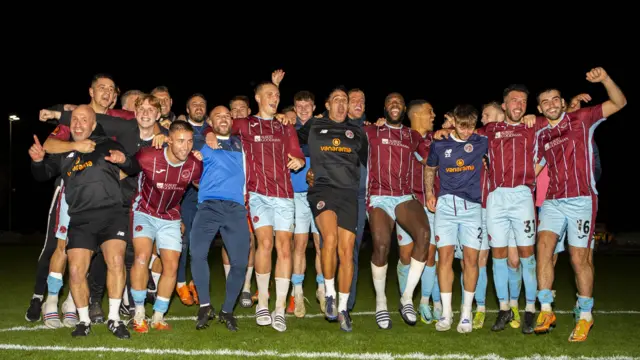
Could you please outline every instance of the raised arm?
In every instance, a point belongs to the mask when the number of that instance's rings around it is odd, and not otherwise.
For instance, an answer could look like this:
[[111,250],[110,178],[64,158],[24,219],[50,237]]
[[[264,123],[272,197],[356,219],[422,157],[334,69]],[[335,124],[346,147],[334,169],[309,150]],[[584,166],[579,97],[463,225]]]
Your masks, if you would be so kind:
[[603,117],[607,118],[622,109],[627,103],[626,97],[620,89],[609,76],[603,68],[599,67],[593,69],[589,72],[586,75],[587,80],[593,83],[600,82],[603,84],[607,92],[609,99],[602,104],[602,113]]

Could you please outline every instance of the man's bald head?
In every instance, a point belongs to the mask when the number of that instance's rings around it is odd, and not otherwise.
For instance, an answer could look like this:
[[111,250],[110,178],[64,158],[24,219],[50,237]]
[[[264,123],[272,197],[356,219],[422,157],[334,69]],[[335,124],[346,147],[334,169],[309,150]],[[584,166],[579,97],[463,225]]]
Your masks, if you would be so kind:
[[210,126],[211,126],[215,134],[221,136],[226,137],[230,135],[232,123],[231,113],[227,107],[221,105],[213,108],[209,115]]
[[96,127],[97,124],[96,119],[96,113],[90,106],[86,105],[80,105],[73,110],[71,116],[71,120],[70,127],[72,135],[74,141],[81,141],[87,139],[91,134]]

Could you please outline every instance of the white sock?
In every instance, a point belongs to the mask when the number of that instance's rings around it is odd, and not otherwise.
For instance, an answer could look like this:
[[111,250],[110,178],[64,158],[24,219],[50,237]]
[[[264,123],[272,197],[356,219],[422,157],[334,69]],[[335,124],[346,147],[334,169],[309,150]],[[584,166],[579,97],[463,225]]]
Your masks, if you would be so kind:
[[126,285],[125,286],[123,291],[122,300],[123,304],[124,302],[125,307],[129,308],[129,302],[128,289]]
[[345,311],[347,310],[347,305],[349,297],[349,293],[339,293],[339,301],[338,312]]
[[77,309],[79,316],[79,321],[88,324],[92,323],[91,322],[89,315],[89,311],[88,306],[84,306],[86,307],[79,308]]
[[153,266],[154,261],[157,259],[157,255],[156,254],[152,254],[151,257],[148,268],[150,269],[148,270],[151,270]]
[[160,312],[156,311],[155,311],[153,315],[152,322],[152,323],[161,322],[163,321],[163,318],[164,314]]
[[509,308],[509,303],[505,301],[501,301],[500,304],[500,310],[503,311],[507,311],[511,308]]
[[464,303],[463,307],[464,315],[470,315],[472,311],[472,306],[474,299],[474,292],[469,292],[465,290],[464,293]]
[[32,299],[38,298],[39,299],[42,301],[44,297],[45,296],[41,295],[33,294]]
[[541,304],[541,311],[552,311],[552,309],[551,304],[543,304],[545,303]]
[[230,273],[230,267],[232,266],[225,264],[223,264],[225,275],[225,279],[229,278],[228,277],[229,271]]
[[250,292],[251,288],[251,280],[253,272],[254,267],[248,267],[246,272],[244,285],[243,290],[245,292]]
[[303,291],[302,284],[296,284],[298,285],[294,285],[294,297],[295,295],[296,294],[303,294]]
[[511,299],[509,305],[511,307],[513,307],[518,308],[519,304],[518,305],[518,300],[516,299]]
[[402,294],[401,303],[405,305],[412,302],[414,290],[420,280],[425,266],[425,262],[420,262],[411,257],[410,266],[405,289],[404,293]]
[[430,297],[423,297],[425,296],[421,297],[421,299],[420,303],[422,304],[429,305],[429,301]]
[[122,301],[122,299],[115,299],[109,298],[109,312],[108,319],[111,320],[120,321],[119,309]]
[[135,313],[134,318],[139,321],[145,320],[144,319],[146,314],[145,307],[144,305],[135,305]]
[[325,288],[325,296],[328,297],[333,296],[333,297],[335,301],[336,296],[335,283],[335,278],[333,279],[325,279],[325,284],[324,282]]
[[280,310],[284,312],[286,307],[287,295],[290,284],[290,279],[284,278],[275,278],[276,286],[276,311]]
[[588,322],[592,321],[592,315],[591,311],[587,312],[581,311],[580,316],[580,320],[586,320]]
[[387,310],[387,301],[385,291],[386,280],[386,276],[388,265],[388,263],[381,267],[376,266],[375,264],[371,263],[372,271],[372,275],[374,286],[376,293],[376,312]]
[[294,297],[295,295],[295,286],[296,285],[292,286],[290,294],[290,297]]
[[202,304],[200,305],[201,309],[203,307],[209,306],[211,304],[209,303],[204,303],[206,304]]
[[161,273],[152,272],[151,274],[152,276],[153,281],[155,285],[155,292],[157,292],[159,282],[160,276],[161,278]]
[[270,272],[265,274],[260,274],[256,272],[256,280],[258,287],[258,306],[261,308],[268,308],[269,286]]
[[536,312],[535,307],[535,303],[530,303],[532,304],[527,303],[525,309],[526,313],[527,312],[535,313]]
[[452,312],[451,303],[452,293],[445,293],[441,292],[441,297],[443,309],[442,313],[443,317],[448,318],[452,318],[453,316]]
[[476,309],[477,312],[480,312],[485,313],[486,311],[486,307],[483,305],[478,305]]
[[186,282],[177,282],[177,286],[175,287],[179,288],[183,286],[186,286]]

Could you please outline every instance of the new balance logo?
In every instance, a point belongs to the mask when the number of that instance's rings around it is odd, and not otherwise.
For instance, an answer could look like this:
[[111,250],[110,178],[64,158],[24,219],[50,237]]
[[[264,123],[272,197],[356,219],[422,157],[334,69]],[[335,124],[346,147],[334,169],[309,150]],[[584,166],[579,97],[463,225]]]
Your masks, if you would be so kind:
[[125,236],[125,233],[121,231],[120,230],[117,234],[117,236]]
[[325,134],[329,131],[326,129],[324,129],[320,131],[320,134]]

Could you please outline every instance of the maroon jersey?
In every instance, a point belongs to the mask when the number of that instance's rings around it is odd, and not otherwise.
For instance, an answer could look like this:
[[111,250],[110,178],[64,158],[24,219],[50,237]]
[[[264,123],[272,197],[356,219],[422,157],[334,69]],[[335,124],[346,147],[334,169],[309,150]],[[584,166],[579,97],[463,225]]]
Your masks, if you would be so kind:
[[[424,164],[419,161],[423,158],[419,154],[415,154],[414,158],[412,161],[412,176],[411,185],[413,192],[416,197],[425,208],[426,206],[426,197],[424,177]],[[423,137],[425,144],[427,152],[427,157],[433,138],[433,133],[429,132]],[[434,194],[438,195],[436,191],[438,186],[435,184],[439,182],[436,176],[434,183]]]
[[50,133],[49,138],[65,141],[69,141],[71,137],[70,129],[68,126],[59,124],[54,130]]
[[477,130],[478,134],[486,136],[489,142],[488,156],[490,161],[488,174],[489,182],[489,193],[500,187],[511,188],[523,185],[527,186],[533,191],[535,184],[535,171],[537,146],[536,141],[536,135],[537,127],[528,128],[524,123],[512,124],[505,122],[492,122]]
[[138,176],[138,187],[132,210],[137,211],[165,220],[181,220],[180,203],[184,193],[191,182],[200,179],[202,171],[202,163],[191,153],[184,162],[176,164],[169,163],[165,151],[171,151],[167,148],[158,150],[152,147],[141,149],[135,154],[142,170]]
[[[232,135],[240,135],[247,164],[247,192],[254,192],[266,196],[282,198],[293,198],[294,193],[291,181],[290,170],[286,167],[289,160],[289,154],[293,157],[303,159],[305,158],[300,147],[296,131],[293,125],[284,126],[277,120],[265,120],[252,115],[245,119],[233,119]],[[205,135],[212,131],[210,128],[205,131]]]
[[550,181],[545,199],[555,199],[597,195],[594,177],[595,166],[592,142],[595,129],[604,119],[602,111],[602,104],[584,108],[571,113],[564,113],[558,123],[552,127],[548,124],[538,132],[538,152],[546,161]]
[[428,157],[428,150],[427,141],[416,131],[404,126],[397,128],[387,125],[378,127],[371,124],[363,128],[368,137],[369,146],[367,188],[367,197],[374,196],[400,196],[412,194],[414,190],[412,184],[412,167],[416,159],[415,152],[425,161]]
[[489,179],[488,174],[489,172],[483,164],[481,171],[481,181],[480,181],[482,200],[482,209],[486,209],[487,200],[489,192]]

